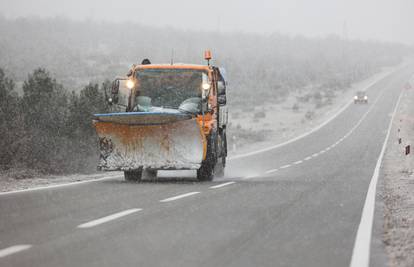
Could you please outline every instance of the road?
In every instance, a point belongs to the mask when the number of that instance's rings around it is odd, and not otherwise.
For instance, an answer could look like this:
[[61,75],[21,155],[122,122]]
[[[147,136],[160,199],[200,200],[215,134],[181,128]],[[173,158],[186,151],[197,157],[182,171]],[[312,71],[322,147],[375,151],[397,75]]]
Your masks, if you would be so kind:
[[77,185],[0,195],[0,266],[349,266],[366,195],[387,131],[391,116],[402,88],[414,70],[414,66],[405,66],[371,86],[368,91],[371,102],[367,105],[351,105],[322,128],[296,141],[274,149],[229,161],[225,177],[209,182],[198,183],[191,179],[162,178],[157,182],[127,183],[121,177]]

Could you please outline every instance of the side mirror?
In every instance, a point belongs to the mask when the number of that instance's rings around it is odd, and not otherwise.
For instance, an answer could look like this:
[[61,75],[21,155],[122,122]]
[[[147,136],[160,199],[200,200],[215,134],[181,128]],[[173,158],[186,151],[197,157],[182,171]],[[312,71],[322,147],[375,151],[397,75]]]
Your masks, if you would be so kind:
[[118,79],[114,81],[112,85],[112,94],[118,94],[119,90],[119,87],[120,83]]
[[225,82],[223,81],[219,81],[217,82],[218,88],[218,94],[219,96],[226,95],[226,89]]
[[120,83],[120,82],[117,78],[112,84],[111,95],[107,100],[110,105],[114,104],[113,103],[117,104],[118,102],[118,98]]

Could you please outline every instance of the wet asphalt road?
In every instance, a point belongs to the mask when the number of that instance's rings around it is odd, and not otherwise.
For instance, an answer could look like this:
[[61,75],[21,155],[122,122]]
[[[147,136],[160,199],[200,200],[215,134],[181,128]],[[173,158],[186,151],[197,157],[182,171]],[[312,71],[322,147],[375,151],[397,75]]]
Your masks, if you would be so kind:
[[386,133],[390,118],[400,92],[414,70],[414,66],[408,66],[384,78],[369,88],[370,103],[366,105],[352,105],[321,129],[297,141],[269,151],[229,161],[225,177],[202,183],[189,179],[176,179],[162,178],[155,182],[129,183],[124,181],[122,177],[84,184],[4,195],[0,195],[0,266],[349,266],[356,234],[366,194]]

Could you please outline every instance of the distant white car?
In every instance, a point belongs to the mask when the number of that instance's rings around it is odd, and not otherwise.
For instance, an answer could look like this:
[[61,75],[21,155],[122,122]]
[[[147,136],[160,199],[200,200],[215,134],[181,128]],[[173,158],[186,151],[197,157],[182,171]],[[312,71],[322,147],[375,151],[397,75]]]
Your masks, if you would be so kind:
[[368,102],[368,97],[366,93],[367,92],[362,91],[358,91],[354,97],[354,104],[360,103],[367,104]]

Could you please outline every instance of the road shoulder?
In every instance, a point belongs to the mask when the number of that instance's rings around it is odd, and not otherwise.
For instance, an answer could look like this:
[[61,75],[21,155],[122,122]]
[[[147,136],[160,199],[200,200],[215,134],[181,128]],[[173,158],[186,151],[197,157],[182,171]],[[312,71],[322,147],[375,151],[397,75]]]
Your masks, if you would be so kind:
[[[414,266],[414,177],[413,173],[414,161],[412,155],[405,156],[405,146],[413,144],[414,129],[413,125],[414,119],[414,89],[404,90],[402,99],[395,118],[381,169],[377,191],[376,202],[376,206],[371,247],[371,266]],[[401,144],[397,141],[401,137]]]

